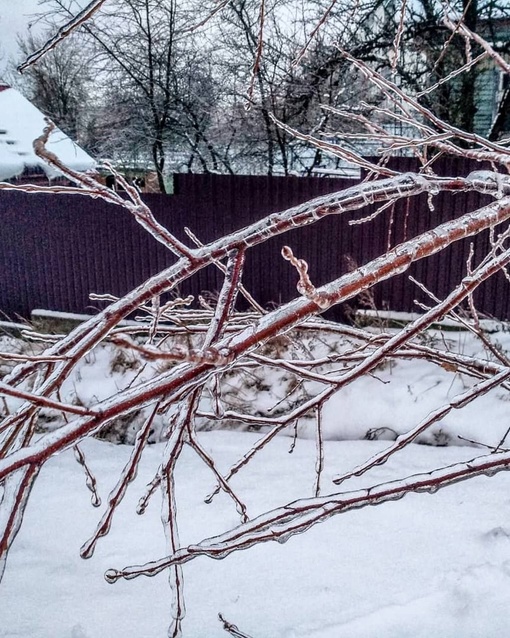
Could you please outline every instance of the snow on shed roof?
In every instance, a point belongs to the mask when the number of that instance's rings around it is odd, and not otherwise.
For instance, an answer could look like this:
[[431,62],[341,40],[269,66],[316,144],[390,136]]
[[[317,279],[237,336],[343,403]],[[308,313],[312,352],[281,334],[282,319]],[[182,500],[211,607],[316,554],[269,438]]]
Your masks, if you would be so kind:
[[[8,179],[21,174],[27,168],[41,168],[50,179],[61,174],[35,155],[32,142],[41,135],[46,125],[44,115],[18,91],[5,84],[0,83],[0,180]],[[85,171],[96,167],[96,162],[59,129],[55,129],[51,134],[46,147],[50,151],[54,153],[63,163],[75,170]]]

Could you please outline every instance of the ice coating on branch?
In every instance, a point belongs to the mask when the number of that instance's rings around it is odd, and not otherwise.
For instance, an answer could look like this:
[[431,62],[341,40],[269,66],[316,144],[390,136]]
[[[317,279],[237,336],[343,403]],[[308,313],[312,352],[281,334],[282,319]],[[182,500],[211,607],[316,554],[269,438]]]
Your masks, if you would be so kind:
[[499,174],[493,171],[483,170],[477,170],[469,173],[466,179],[472,182],[476,181],[485,182],[489,181],[490,182],[496,182]]
[[[116,325],[127,309],[160,293],[215,259],[222,258],[245,241],[246,245],[254,245],[291,227],[310,223],[320,215],[358,208],[368,201],[382,201],[430,189],[435,180],[403,176],[330,196],[315,202],[272,217],[269,224],[267,220],[196,251],[192,261],[184,259],[123,299],[114,302],[98,321],[94,319],[61,343],[68,344],[71,355],[79,356],[90,349],[112,326]],[[211,372],[206,366],[214,366],[215,356],[193,364],[183,364],[147,383],[118,394],[114,399],[100,404],[98,415],[76,419],[51,436],[45,436],[27,449],[15,453],[0,462],[0,473],[11,463],[10,470],[34,462],[33,458],[44,461],[53,453],[62,449],[71,442],[97,431],[107,419],[127,411],[134,405],[145,405],[156,397],[163,396],[178,400],[202,383]],[[402,497],[407,492],[393,489],[383,494],[373,490],[367,491],[356,500],[313,501],[286,506],[280,518],[278,512],[266,521],[258,520],[256,528],[237,528],[236,536],[227,536],[222,542],[208,546],[206,541],[186,551],[177,548],[178,541],[174,533],[174,504],[170,501],[163,521],[170,533],[169,541],[176,546],[170,549],[174,566],[199,552],[220,559],[232,551],[270,540],[284,540],[335,513]],[[338,280],[320,290],[326,306],[368,288],[374,283],[404,270],[411,261],[432,254],[452,241],[498,222],[508,216],[502,201],[497,206],[493,206],[429,232],[389,253],[353,273]],[[233,341],[221,341],[216,352],[227,359],[230,355],[241,356],[270,336],[283,332],[316,311],[307,299],[299,299],[265,316],[258,325],[240,333]],[[174,569],[176,621],[183,610],[179,592],[180,574]],[[48,379],[42,389],[47,392],[58,377],[61,364]],[[437,482],[416,485],[415,491],[429,491],[437,489]],[[163,560],[160,565],[169,566],[168,560]],[[157,568],[150,566],[151,574]],[[171,497],[173,490],[166,490]]]
[[[510,201],[500,200],[484,208],[442,225],[405,244],[365,266],[363,270],[353,272],[317,290],[330,305],[352,297],[362,290],[399,272],[403,272],[413,259],[423,258],[440,251],[451,242],[477,233],[510,218]],[[193,366],[184,364],[152,380],[122,392],[96,406],[104,412],[92,417],[84,417],[71,422],[55,432],[44,436],[28,448],[15,452],[5,459],[0,460],[0,476],[12,468],[25,464],[32,454],[45,454],[46,449],[56,449],[75,437],[83,438],[98,430],[106,413],[113,417],[137,400],[142,407],[161,393],[176,391],[174,399],[181,397],[186,390],[186,384],[197,384],[212,373],[208,367],[199,368],[195,374]],[[246,351],[278,330],[288,329],[317,311],[308,299],[300,298],[264,316],[256,327],[252,327],[240,333],[227,344],[234,356]],[[45,383],[42,390],[50,384],[58,373],[57,367],[55,371]],[[117,305],[113,303],[109,312]],[[144,294],[148,291],[145,285]]]
[[500,372],[493,377],[480,382],[473,387],[451,400],[450,403],[435,410],[431,413],[421,422],[407,432],[398,436],[393,445],[374,456],[352,470],[334,479],[333,482],[338,485],[350,478],[354,476],[360,476],[375,466],[384,464],[390,457],[406,446],[434,423],[442,419],[454,409],[459,409],[467,405],[478,397],[482,396],[505,381],[510,375],[510,370],[503,368]]
[[77,461],[83,468],[85,474],[86,480],[86,486],[91,493],[91,502],[94,507],[99,507],[102,502],[97,490],[97,483],[95,478],[87,464],[87,462],[84,454],[80,447],[77,444],[74,448],[75,457]]
[[18,67],[18,71],[21,73],[27,68],[51,50],[62,40],[66,38],[69,34],[91,18],[95,12],[99,10],[106,0],[91,0],[79,13],[74,16],[58,30],[56,34],[45,43],[42,48],[31,54],[23,64]]
[[222,559],[233,552],[251,547],[257,543],[278,540],[285,543],[291,536],[304,532],[317,523],[325,521],[331,516],[370,505],[379,505],[389,501],[399,500],[409,493],[436,493],[440,488],[452,485],[470,476],[493,476],[500,471],[507,470],[510,463],[510,452],[479,457],[470,461],[458,463],[426,473],[418,474],[403,479],[380,484],[370,488],[347,492],[316,498],[298,500],[264,514],[227,532],[204,540],[198,544],[179,549],[171,556],[141,565],[131,566],[121,570],[109,570],[104,576],[110,584],[121,578],[130,579],[143,575],[153,576],[174,564],[182,564],[202,554],[215,559]]
[[12,541],[16,536],[21,525],[30,490],[34,479],[38,472],[37,468],[28,467],[17,471],[8,476],[3,483],[3,490],[0,499],[0,582],[5,569],[7,556]]
[[466,180],[476,185],[477,189],[483,192],[489,192],[493,193],[495,197],[499,199],[510,192],[510,177],[494,171],[482,170],[479,170],[469,173]]

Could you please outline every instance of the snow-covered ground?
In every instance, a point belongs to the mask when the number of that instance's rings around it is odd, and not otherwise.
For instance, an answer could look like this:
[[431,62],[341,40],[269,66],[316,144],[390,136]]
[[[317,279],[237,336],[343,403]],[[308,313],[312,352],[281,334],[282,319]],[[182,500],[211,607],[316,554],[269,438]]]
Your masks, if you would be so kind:
[[[283,544],[271,543],[231,555],[221,562],[200,558],[184,566],[187,615],[184,625],[185,636],[209,638],[226,635],[217,619],[218,612],[254,638],[432,637],[471,638],[507,637],[510,599],[510,476],[504,473],[492,478],[478,478],[440,491],[435,495],[410,495],[402,500],[341,515]],[[92,508],[81,472],[70,451],[50,460],[36,485],[21,531],[12,550],[0,592],[0,636],[12,638],[155,638],[165,636],[169,617],[169,591],[165,575],[107,584],[103,577],[105,570],[160,557],[165,554],[157,497],[142,518],[133,512],[137,499],[156,468],[162,450],[161,443],[147,448],[137,479],[120,510],[110,536],[101,541],[93,558],[85,562],[78,557],[79,545],[91,534],[100,513]],[[316,449],[312,441],[299,440],[293,454],[288,454],[289,439],[281,437],[232,482],[247,501],[250,515],[311,492]],[[182,543],[190,543],[219,532],[237,521],[231,502],[222,496],[208,506],[201,500],[214,483],[210,474],[190,451],[186,451],[179,469],[177,487]],[[398,461],[373,470],[371,481],[379,482],[475,456],[475,449],[467,447],[436,448],[414,445],[403,451]],[[84,446],[104,497],[127,458],[130,447],[89,440]],[[326,448],[326,480],[388,445],[381,441],[329,441]],[[225,469],[255,441],[256,433],[215,431],[200,434],[204,444]],[[368,483],[369,477],[349,482],[346,488]]]
[[[218,618],[219,613],[253,638],[404,638],[490,638],[507,637],[510,596],[510,475],[501,473],[492,478],[479,477],[444,489],[434,495],[412,494],[399,501],[341,514],[284,543],[267,543],[217,561],[201,557],[184,565],[187,614],[183,626],[185,638],[212,638],[226,635]],[[165,443],[147,446],[136,478],[116,514],[110,535],[100,541],[92,559],[80,560],[79,547],[92,535],[107,498],[133,448],[89,439],[82,444],[90,467],[97,478],[103,505],[99,510],[91,506],[83,472],[70,450],[52,458],[43,469],[30,498],[24,522],[11,551],[0,590],[0,638],[157,638],[165,636],[170,617],[170,595],[166,575],[107,584],[103,572],[160,558],[166,554],[157,493],[143,517],[135,513],[136,503],[157,469]],[[388,440],[366,440],[368,431],[378,430],[377,436],[392,438],[473,385],[476,381],[422,360],[388,364],[340,392],[324,407],[325,459],[322,493],[357,489],[427,471],[488,453],[488,448],[470,446],[458,435],[495,446],[509,427],[508,391],[501,387],[480,398],[461,411],[453,410],[420,440],[434,445],[410,445],[387,463],[336,488],[330,480],[389,446]],[[292,435],[277,437],[230,482],[247,506],[250,517],[313,493],[316,456],[312,419],[303,422],[292,454]],[[210,506],[202,502],[216,481],[192,450],[186,447],[177,467],[176,482],[181,545],[190,545],[234,527],[239,519],[231,500],[221,493]],[[125,386],[137,371],[124,364],[112,371],[112,360],[119,364],[118,355],[108,345],[83,361],[68,388],[86,405]],[[199,432],[200,439],[223,473],[251,447],[262,433],[217,430]],[[453,351],[485,357],[489,356],[469,333],[430,333],[428,339]],[[501,331],[490,336],[503,353],[510,351],[510,332]],[[243,402],[265,403],[268,391],[262,384]],[[274,376],[273,401],[281,390]]]

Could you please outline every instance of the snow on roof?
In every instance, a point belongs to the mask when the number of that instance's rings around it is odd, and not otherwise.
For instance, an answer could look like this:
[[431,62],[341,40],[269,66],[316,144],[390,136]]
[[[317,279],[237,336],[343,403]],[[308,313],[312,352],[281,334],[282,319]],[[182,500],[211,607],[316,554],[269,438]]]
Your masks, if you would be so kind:
[[[60,172],[48,165],[34,154],[33,141],[41,135],[46,125],[44,115],[20,93],[7,85],[0,83],[0,180],[8,179],[21,174],[27,168],[41,168],[49,178],[59,176]],[[96,162],[59,129],[55,129],[51,134],[46,147],[50,151],[54,153],[67,166],[75,170],[84,171],[96,167]]]

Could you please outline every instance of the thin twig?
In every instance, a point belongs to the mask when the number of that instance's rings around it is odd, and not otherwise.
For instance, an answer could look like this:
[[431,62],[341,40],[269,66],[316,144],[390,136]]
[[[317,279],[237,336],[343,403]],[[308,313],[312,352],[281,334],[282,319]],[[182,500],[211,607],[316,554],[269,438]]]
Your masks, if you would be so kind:
[[263,42],[265,15],[265,0],[259,0],[259,17],[258,19],[259,25],[256,50],[250,77],[250,81],[247,92],[247,97],[246,108],[249,108],[251,103],[253,100],[253,96],[255,85],[255,81],[260,71],[260,67],[262,60],[262,56],[264,41]]
[[140,460],[151,432],[152,426],[160,403],[158,403],[137,434],[133,448],[129,459],[121,472],[117,483],[108,496],[108,505],[93,535],[87,542],[83,544],[80,550],[80,554],[82,558],[90,558],[93,554],[98,541],[102,537],[106,536],[110,530],[113,517],[116,510],[123,498],[127,490],[128,485],[136,478]]
[[237,626],[232,624],[224,618],[220,612],[218,615],[219,620],[223,623],[223,629],[228,633],[235,638],[251,638],[249,635],[239,630]]
[[85,473],[86,479],[86,485],[91,493],[91,502],[94,507],[99,507],[101,504],[101,499],[98,492],[97,487],[97,482],[95,477],[88,466],[85,455],[83,451],[79,445],[75,445],[73,449],[75,454],[75,457],[77,461],[82,467]]
[[323,407],[323,403],[317,406],[316,417],[316,464],[315,469],[316,473],[316,477],[314,489],[314,496],[319,498],[321,489],[321,478],[324,465],[324,455],[322,415]]

